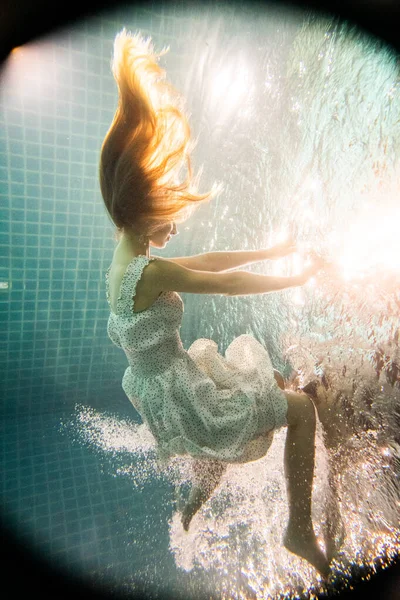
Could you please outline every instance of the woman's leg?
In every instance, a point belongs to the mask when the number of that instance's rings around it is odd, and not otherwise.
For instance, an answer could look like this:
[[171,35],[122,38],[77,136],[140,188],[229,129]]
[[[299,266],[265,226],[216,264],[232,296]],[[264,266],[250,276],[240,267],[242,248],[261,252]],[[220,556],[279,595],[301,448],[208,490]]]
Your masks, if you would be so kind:
[[314,566],[325,578],[330,572],[328,560],[319,547],[316,539],[312,523],[311,514],[312,490],[314,470],[316,417],[314,405],[308,396],[291,392],[285,392],[288,403],[288,410],[287,417],[288,425],[284,457],[284,466],[289,506],[289,520],[284,539],[284,545],[290,551],[304,558]]
[[274,377],[279,387],[283,390],[285,389],[285,382],[283,377],[281,373],[278,371],[274,369],[273,373],[274,375]]
[[[318,380],[311,382],[301,390],[311,397],[316,409],[324,431],[324,440],[325,446],[329,449],[337,449],[339,445],[349,438],[352,433],[345,420],[343,419],[338,406],[336,402],[333,390]],[[329,465],[328,481],[331,494],[326,509],[326,517],[327,521],[326,538],[327,556],[329,561],[333,558],[344,541],[345,533],[345,529],[342,517],[340,513],[340,506],[339,502],[337,474],[340,467],[336,461]],[[331,459],[329,456],[329,464]]]
[[195,477],[195,482],[191,489],[188,501],[182,512],[182,523],[185,530],[188,531],[191,520],[201,507],[210,497],[220,482],[221,478],[227,467],[226,463],[213,460],[193,460],[193,469]]

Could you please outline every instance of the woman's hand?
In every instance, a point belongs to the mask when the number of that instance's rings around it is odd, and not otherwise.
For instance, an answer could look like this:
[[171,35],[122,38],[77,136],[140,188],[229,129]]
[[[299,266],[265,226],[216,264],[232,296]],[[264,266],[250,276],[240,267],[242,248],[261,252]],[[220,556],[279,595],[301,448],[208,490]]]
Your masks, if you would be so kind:
[[297,251],[296,241],[295,241],[294,237],[290,234],[287,240],[278,244],[274,246],[268,250],[268,259],[275,259],[282,258],[288,255]]
[[327,266],[327,262],[324,258],[319,255],[315,253],[310,253],[311,259],[312,257],[312,262],[309,266],[304,269],[303,273],[299,275],[300,286],[301,285],[305,284],[309,279],[317,274],[321,270]]

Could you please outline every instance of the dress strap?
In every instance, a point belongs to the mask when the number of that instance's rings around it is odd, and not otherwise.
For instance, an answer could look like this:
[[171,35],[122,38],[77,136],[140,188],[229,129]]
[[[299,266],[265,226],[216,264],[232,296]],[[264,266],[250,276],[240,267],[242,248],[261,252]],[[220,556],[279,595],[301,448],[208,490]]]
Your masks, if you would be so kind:
[[133,312],[134,298],[136,294],[136,287],[138,282],[141,278],[144,269],[151,261],[155,260],[159,257],[148,257],[144,255],[138,255],[133,258],[127,266],[122,278],[120,286],[119,296],[116,303],[117,313],[127,315],[137,314]]

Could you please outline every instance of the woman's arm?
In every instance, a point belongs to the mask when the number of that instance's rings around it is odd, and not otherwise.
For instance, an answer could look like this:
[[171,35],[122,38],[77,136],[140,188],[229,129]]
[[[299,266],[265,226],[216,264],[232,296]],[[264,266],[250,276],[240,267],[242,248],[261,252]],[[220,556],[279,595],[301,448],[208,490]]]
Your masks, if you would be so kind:
[[220,272],[229,271],[240,266],[244,266],[253,263],[265,260],[273,260],[281,258],[296,251],[296,244],[291,234],[287,240],[268,249],[264,249],[252,251],[215,252],[209,254],[214,264],[213,270],[216,272]]
[[208,262],[210,266],[209,270],[216,272],[224,272],[232,270],[238,267],[241,267],[264,260],[280,258],[278,247],[273,247],[269,249],[265,249],[244,251],[228,251],[212,252],[208,253]]
[[238,267],[243,266],[264,260],[280,258],[277,254],[279,247],[274,247],[270,249],[247,251],[222,251],[210,252],[193,256],[175,257],[168,257],[168,260],[189,269],[201,271],[220,272],[229,271]]
[[167,259],[179,265],[192,270],[215,272],[225,272],[260,261],[278,259],[296,251],[296,244],[291,234],[287,240],[268,249],[241,251],[222,251],[210,252],[193,256],[171,258]]

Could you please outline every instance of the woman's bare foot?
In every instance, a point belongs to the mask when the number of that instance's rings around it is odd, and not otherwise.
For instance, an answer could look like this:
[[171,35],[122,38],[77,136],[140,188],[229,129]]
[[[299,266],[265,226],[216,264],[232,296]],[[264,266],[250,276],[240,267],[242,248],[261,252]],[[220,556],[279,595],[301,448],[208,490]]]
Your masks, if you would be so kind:
[[191,490],[190,498],[184,507],[182,511],[182,515],[181,520],[184,530],[188,531],[190,524],[191,520],[201,507],[207,499],[207,496],[204,491],[197,487]]
[[340,513],[332,509],[327,519],[327,523],[324,536],[328,561],[331,562],[338,553],[345,539],[345,531],[342,519]]
[[194,515],[196,514],[197,510],[193,510],[193,507],[188,504],[189,505],[186,505],[182,513],[181,520],[184,530],[187,531],[189,530],[190,523]]
[[303,558],[313,565],[324,578],[328,577],[331,571],[328,560],[320,548],[317,541],[312,525],[306,529],[299,530],[289,524],[284,536],[283,543],[286,549],[295,554]]

